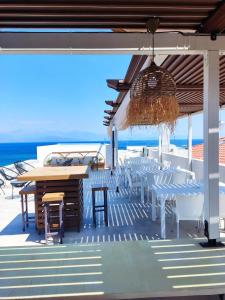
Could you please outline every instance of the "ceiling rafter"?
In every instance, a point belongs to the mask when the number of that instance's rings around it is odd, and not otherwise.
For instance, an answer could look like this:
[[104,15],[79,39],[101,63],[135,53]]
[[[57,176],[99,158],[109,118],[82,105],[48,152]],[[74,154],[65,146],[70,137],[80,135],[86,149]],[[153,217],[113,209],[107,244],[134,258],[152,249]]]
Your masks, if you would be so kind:
[[131,1],[123,0],[80,0],[76,1],[62,0],[53,1],[49,0],[36,0],[32,1],[28,0],[9,0],[11,1],[2,0],[0,3],[0,27],[6,27],[10,28],[14,27],[25,28],[95,28],[116,28],[119,30],[122,28],[133,30],[137,29],[142,31],[146,29],[146,23],[149,17],[154,16],[159,16],[160,20],[160,29],[194,29],[215,10],[220,0],[203,1],[199,0],[193,1],[181,0],[177,1],[173,0],[155,0],[151,1],[147,0],[135,0]]
[[206,20],[199,26],[199,32],[210,33],[219,33],[224,31],[225,29],[225,17],[224,19],[225,13],[225,2],[224,0],[220,2],[219,3],[216,9],[210,13]]

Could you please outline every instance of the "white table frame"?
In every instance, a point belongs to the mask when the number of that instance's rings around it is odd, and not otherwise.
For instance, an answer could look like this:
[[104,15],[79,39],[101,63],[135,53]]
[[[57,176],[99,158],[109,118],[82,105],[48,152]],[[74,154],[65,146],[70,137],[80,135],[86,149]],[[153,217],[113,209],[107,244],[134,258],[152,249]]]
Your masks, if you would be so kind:
[[[204,186],[203,184],[195,183],[189,183],[185,184],[181,184],[161,185],[153,185],[152,188],[152,221],[156,221],[156,205],[157,199],[160,203],[160,209],[161,231],[161,238],[164,239],[166,238],[166,226],[165,207],[166,201],[175,200],[177,195],[194,195],[203,194],[204,192]],[[225,186],[220,185],[220,193],[225,193]]]

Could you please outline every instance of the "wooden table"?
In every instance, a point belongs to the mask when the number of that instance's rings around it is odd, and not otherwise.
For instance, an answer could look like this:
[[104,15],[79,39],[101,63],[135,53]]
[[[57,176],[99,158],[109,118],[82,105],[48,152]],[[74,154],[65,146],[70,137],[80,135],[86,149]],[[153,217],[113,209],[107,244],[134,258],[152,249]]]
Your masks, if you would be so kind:
[[64,220],[65,228],[69,228],[74,227],[79,231],[83,213],[83,179],[88,177],[88,166],[76,166],[60,167],[56,167],[42,167],[36,168],[24,174],[20,175],[17,179],[23,181],[32,181],[36,182],[36,189],[37,189],[35,205],[36,223],[36,227],[38,231],[44,230],[44,218],[42,204],[42,197],[45,193],[50,192],[65,192],[64,203]]

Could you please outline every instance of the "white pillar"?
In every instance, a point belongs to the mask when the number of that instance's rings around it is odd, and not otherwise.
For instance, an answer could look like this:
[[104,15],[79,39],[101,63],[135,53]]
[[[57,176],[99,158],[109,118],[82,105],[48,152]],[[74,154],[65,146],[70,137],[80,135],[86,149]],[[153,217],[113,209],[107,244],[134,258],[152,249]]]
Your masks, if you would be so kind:
[[190,113],[188,116],[188,165],[190,172],[192,169],[192,116]]
[[113,170],[115,166],[115,132],[113,127],[112,131],[111,142],[111,170]]
[[107,161],[106,165],[111,169],[112,169],[112,126],[109,126],[108,129],[108,136],[110,137],[110,141],[109,148],[107,146],[106,154],[107,152],[106,157],[107,155]]
[[204,57],[204,112],[203,116],[204,120],[204,188],[205,218],[208,223],[209,240],[213,240],[219,238],[219,168],[218,164],[219,152],[219,51],[207,51]]
[[115,142],[114,153],[115,163],[115,167],[117,167],[118,163],[118,158],[119,160],[118,153],[118,131],[115,127],[114,132],[114,138]]
[[162,162],[162,140],[161,127],[159,130],[158,146],[158,160],[161,165]]
[[162,124],[161,127],[162,132],[161,139],[162,148],[162,152],[168,153],[169,152],[170,144],[170,132],[168,128],[165,124]]

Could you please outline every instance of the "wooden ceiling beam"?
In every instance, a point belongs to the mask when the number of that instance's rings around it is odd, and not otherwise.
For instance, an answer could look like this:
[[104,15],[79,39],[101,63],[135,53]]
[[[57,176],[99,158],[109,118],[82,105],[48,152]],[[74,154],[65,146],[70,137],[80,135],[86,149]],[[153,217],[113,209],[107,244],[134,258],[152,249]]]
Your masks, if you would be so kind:
[[199,31],[201,32],[208,33],[219,33],[224,31],[225,29],[225,1],[221,1],[218,5],[217,7],[199,27]]
[[[99,19],[118,19],[116,20],[128,19],[132,20],[133,19],[137,20],[148,19],[150,14],[145,11],[137,12],[107,12],[84,11],[86,12],[74,11],[68,12],[63,10],[54,12],[50,10],[42,11],[37,11],[33,10],[27,11],[15,11],[11,12],[7,11],[2,11],[0,7],[0,18],[9,18],[13,19],[18,18],[65,18],[94,19],[98,18]],[[156,16],[163,22],[173,21],[172,22],[179,20],[182,22],[185,20],[190,20],[192,21],[201,19],[207,17],[207,13],[160,13]]]
[[212,0],[208,1],[198,0],[194,1],[180,0],[181,1],[155,0],[151,1],[147,0],[134,0],[130,1],[126,0],[80,0],[74,1],[64,0],[59,0],[55,1],[51,0],[9,0],[11,1],[3,0],[0,3],[0,27],[13,28],[86,28],[128,28],[135,30],[141,29],[142,31],[146,29],[146,23],[149,17],[157,15],[160,19],[160,29],[195,29],[202,19],[207,18],[208,14],[216,9],[219,0]]
[[146,61],[148,57],[147,55],[133,55],[130,62],[128,69],[126,73],[124,81],[128,83],[128,84],[133,82],[136,77],[136,76],[140,71]]
[[181,62],[176,68],[177,69],[174,69],[172,73],[174,77],[179,73],[183,71],[186,66],[190,64],[188,63],[191,63],[195,56],[187,55],[183,56],[180,57],[182,57],[182,61]]
[[197,71],[198,73],[200,69],[203,73],[203,61],[201,60],[197,62],[197,60],[192,62],[185,68],[185,72],[182,72],[181,70],[181,74],[178,74],[173,78],[180,83],[184,81],[188,81],[190,78],[191,80]]
[[110,106],[114,108],[115,108],[119,107],[119,103],[115,102],[111,100],[106,100],[105,103]]
[[190,107],[188,106],[193,107],[202,107],[203,105],[203,103],[179,103],[178,102],[179,106],[186,107]]
[[117,112],[110,110],[104,110],[104,113],[111,115],[113,115]]
[[113,117],[105,116],[103,117],[108,121],[110,121],[112,118]]
[[[202,92],[203,90],[203,85],[201,84],[177,84],[176,87],[177,91],[180,92]],[[105,101],[106,103],[107,104],[114,107],[118,107],[119,106],[116,102],[110,101]],[[221,90],[225,91],[225,85],[220,85],[220,90]],[[113,111],[108,110],[106,111],[105,109],[105,113],[109,113]],[[200,73],[196,75],[200,76]]]
[[[99,28],[99,29],[103,28],[107,29],[116,28],[120,28],[139,29],[146,30],[146,20],[140,21],[130,20],[132,21],[126,20],[119,20],[115,21],[115,20],[111,21],[110,19],[106,20],[100,20],[97,18],[94,20],[87,19],[85,20],[76,19],[70,20],[64,19],[66,20],[53,20],[47,19],[36,20],[35,19],[29,20],[21,19],[23,20],[8,20],[10,19],[4,20],[0,19],[0,27],[11,28]],[[176,23],[170,22],[160,22],[161,29],[181,29],[179,30],[193,29],[199,22],[188,22],[190,21],[183,22],[177,21]]]
[[131,85],[132,84],[127,83],[122,80],[112,79],[108,79],[107,81],[107,85],[108,87],[113,89],[119,92],[128,91],[130,89]]
[[0,6],[0,10],[4,10],[8,11],[17,10],[21,11],[28,10],[65,10],[69,11],[73,10],[84,11],[97,11],[95,12],[111,11],[122,12],[120,11],[131,12],[135,12],[144,11],[150,13],[180,12],[184,13],[185,12],[197,12],[195,13],[206,12],[215,9],[217,0],[213,2],[193,1],[194,2],[186,1],[163,1],[163,3],[158,1],[138,1],[138,0],[130,2],[122,0],[118,1],[72,1],[54,1],[54,2],[46,0],[45,2],[41,1],[25,1],[1,1]]

